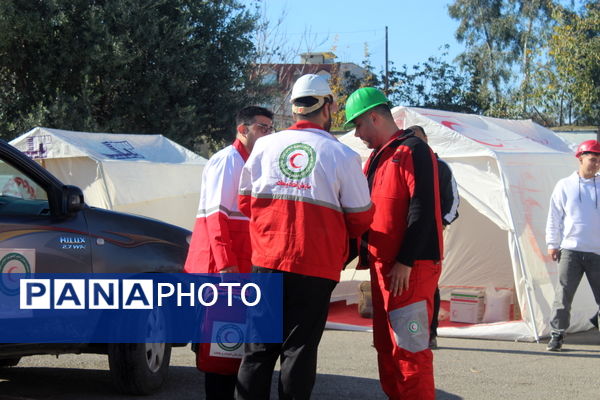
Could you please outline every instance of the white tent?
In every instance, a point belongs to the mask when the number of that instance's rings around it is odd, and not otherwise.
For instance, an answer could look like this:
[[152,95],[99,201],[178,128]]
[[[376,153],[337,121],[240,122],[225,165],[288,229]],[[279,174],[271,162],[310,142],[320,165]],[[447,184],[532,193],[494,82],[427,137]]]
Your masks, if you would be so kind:
[[127,212],[159,219],[189,229],[193,228],[198,203],[202,170],[207,160],[160,135],[91,133],[59,130],[38,127],[11,141],[11,144],[37,161],[66,184],[78,185],[83,191],[86,203],[92,206]]
[[[535,340],[550,333],[549,321],[554,294],[553,286],[557,279],[557,266],[547,255],[545,240],[545,225],[550,196],[556,182],[577,169],[576,158],[566,142],[552,132],[528,120],[507,120],[418,108],[397,107],[392,111],[396,122],[401,129],[417,124],[424,128],[434,151],[450,165],[458,185],[461,199],[459,210],[460,217],[445,232],[445,257],[440,284],[442,300],[449,300],[452,289],[508,289],[513,291],[522,320],[477,325],[461,328],[447,327],[438,329],[440,336],[474,337],[515,340]],[[575,332],[591,328],[589,318],[598,310],[585,277],[577,292],[573,306],[570,331]],[[365,161],[370,152],[352,131],[339,139],[355,149]],[[345,279],[368,279],[368,275],[344,271]]]
[[570,146],[575,151],[579,145],[583,142],[589,140],[597,140],[597,134],[588,131],[578,132],[571,132],[557,131],[555,133],[565,140]]

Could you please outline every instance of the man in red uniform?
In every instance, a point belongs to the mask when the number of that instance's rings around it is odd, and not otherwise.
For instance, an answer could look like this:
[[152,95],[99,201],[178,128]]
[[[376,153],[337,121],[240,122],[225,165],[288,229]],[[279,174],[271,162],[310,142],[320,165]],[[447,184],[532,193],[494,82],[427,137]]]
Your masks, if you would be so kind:
[[355,127],[357,136],[373,151],[364,168],[368,180],[375,212],[370,229],[360,238],[359,255],[359,267],[370,267],[372,288],[374,339],[382,388],[390,399],[434,399],[433,355],[429,347],[429,328],[433,306],[433,297],[441,271],[442,245],[442,228],[436,158],[429,146],[411,132],[398,129],[390,111],[388,99],[377,88],[360,88],[349,96],[346,106],[346,127]]
[[[251,268],[251,247],[249,234],[248,219],[240,213],[237,203],[239,181],[242,168],[258,138],[270,134],[273,130],[272,120],[273,116],[272,112],[261,107],[251,106],[239,111],[236,117],[237,133],[234,143],[219,151],[210,158],[203,170],[199,207],[189,251],[184,270],[189,273],[249,273]],[[205,372],[205,391],[207,399],[233,399],[237,372],[241,361],[241,357],[222,357],[211,355],[211,343],[203,343],[198,346],[197,361],[197,368]]]

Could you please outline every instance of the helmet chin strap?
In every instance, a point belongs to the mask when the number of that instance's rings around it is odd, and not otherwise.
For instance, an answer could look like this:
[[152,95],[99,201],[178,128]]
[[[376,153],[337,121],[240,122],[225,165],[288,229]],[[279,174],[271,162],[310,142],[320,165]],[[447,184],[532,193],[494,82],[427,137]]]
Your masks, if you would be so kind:
[[325,97],[318,97],[314,96],[317,100],[317,101],[314,105],[310,106],[302,106],[294,104],[292,106],[292,112],[296,114],[305,115],[310,113],[322,107],[325,102]]

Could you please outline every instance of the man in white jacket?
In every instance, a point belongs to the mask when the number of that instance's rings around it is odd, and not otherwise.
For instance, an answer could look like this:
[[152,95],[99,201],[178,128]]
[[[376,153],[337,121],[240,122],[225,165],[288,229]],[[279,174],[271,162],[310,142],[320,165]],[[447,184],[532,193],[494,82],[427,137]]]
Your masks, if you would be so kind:
[[293,86],[291,97],[292,109],[296,123],[287,129],[259,139],[242,170],[240,181],[239,210],[249,218],[253,272],[278,274],[282,277],[283,343],[246,343],[236,386],[236,400],[262,400],[270,398],[272,376],[276,361],[281,360],[278,387],[280,400],[292,399],[299,400],[310,398],[316,377],[318,347],[326,321],[331,293],[339,279],[344,263],[347,258],[349,237],[358,237],[366,231],[371,223],[373,212],[367,180],[361,170],[359,155],[341,143],[329,132],[336,107],[335,99],[326,80],[318,75],[308,74],[300,77]]
[[[248,106],[241,109],[236,115],[236,138],[232,144],[219,151],[210,158],[203,171],[200,198],[196,221],[184,270],[188,273],[208,274],[225,273],[249,273],[251,269],[251,247],[249,231],[249,219],[241,214],[237,206],[237,195],[241,171],[252,150],[257,139],[273,132],[273,113],[269,110],[256,106]],[[200,343],[197,348],[196,366],[205,373],[205,399],[210,400],[233,399],[237,372],[242,359],[234,351],[228,352],[223,350],[215,354],[212,343]],[[212,306],[205,316],[203,328],[211,333],[216,320],[226,321],[233,315],[226,315],[228,311]]]
[[570,323],[570,310],[574,295],[584,273],[590,284],[596,301],[600,308],[600,201],[598,197],[600,193],[600,144],[594,140],[589,140],[580,144],[576,153],[579,163],[578,171],[558,182],[552,194],[546,228],[546,240],[548,247],[548,254],[558,263],[558,276],[559,280],[556,290],[551,321],[552,335],[547,347],[548,351],[560,351],[566,331]]

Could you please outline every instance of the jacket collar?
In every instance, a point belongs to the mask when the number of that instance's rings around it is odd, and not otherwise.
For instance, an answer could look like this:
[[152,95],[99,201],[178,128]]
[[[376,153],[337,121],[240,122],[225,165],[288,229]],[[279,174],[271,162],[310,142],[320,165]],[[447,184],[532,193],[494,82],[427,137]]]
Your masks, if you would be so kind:
[[236,138],[232,145],[239,153],[244,161],[244,162],[248,160],[249,154],[242,142],[238,139]]
[[367,161],[366,168],[372,163],[374,159],[378,157],[386,148],[391,146],[393,143],[399,139],[404,139],[414,135],[413,131],[400,129],[394,133],[387,142],[380,147],[372,151]]
[[398,130],[392,135],[388,141],[380,147],[376,149],[373,153],[376,154],[380,153],[381,151],[389,146],[395,141],[398,139],[404,139],[415,134],[411,131],[405,130]]
[[322,126],[319,125],[309,121],[302,120],[301,119],[287,129],[294,130],[319,129],[318,130],[325,132]]

